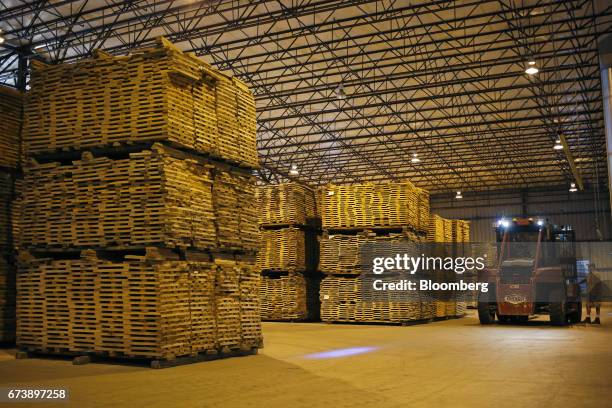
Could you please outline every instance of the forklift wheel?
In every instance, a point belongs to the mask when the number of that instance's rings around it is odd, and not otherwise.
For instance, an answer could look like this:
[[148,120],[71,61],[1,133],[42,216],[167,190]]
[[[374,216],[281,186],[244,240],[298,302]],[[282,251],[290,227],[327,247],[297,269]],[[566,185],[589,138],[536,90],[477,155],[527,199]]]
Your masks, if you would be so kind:
[[562,290],[555,290],[550,293],[550,321],[552,325],[559,326],[565,325],[567,322],[566,302],[564,300],[564,296]]

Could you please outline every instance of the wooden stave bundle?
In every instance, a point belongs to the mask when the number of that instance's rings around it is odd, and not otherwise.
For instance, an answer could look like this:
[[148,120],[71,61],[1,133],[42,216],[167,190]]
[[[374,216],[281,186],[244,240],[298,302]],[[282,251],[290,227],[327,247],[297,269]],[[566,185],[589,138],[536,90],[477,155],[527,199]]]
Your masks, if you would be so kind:
[[307,268],[306,259],[306,233],[298,228],[292,227],[287,228],[275,229],[264,229],[260,230],[260,244],[257,256],[257,266],[260,271],[270,271],[305,272]]
[[0,342],[13,342],[15,339],[16,315],[16,274],[13,257],[9,254],[0,253]]
[[262,320],[271,320],[275,321],[290,320],[304,320],[309,318],[307,296],[307,278],[301,273],[290,273],[277,276],[262,275],[259,294],[261,306],[261,316]]
[[459,243],[470,242],[469,233],[469,225],[470,227],[469,221],[455,219],[451,220],[452,224],[452,242]]
[[[158,244],[174,247],[191,247],[201,249],[232,248],[255,251],[257,244],[257,231],[254,198],[253,176],[220,168],[210,162],[192,159],[188,156],[175,156],[173,150],[158,144],[151,149],[130,154],[128,159],[94,158],[85,153],[82,160],[69,165],[54,163],[26,166],[23,192],[19,200],[20,228],[16,240],[19,248],[54,247],[73,248],[118,246],[122,247]],[[232,232],[219,231],[218,224],[227,225],[233,219],[238,220]],[[224,198],[215,197],[217,190],[225,186]]]
[[318,194],[320,202],[320,212],[324,229],[343,228],[362,228],[391,226],[396,227],[403,226],[410,227],[417,231],[423,229],[419,221],[426,210],[420,206],[428,207],[429,201],[422,192],[409,181],[377,184],[369,183],[357,185],[329,185],[321,188]]
[[13,215],[14,207],[12,204],[15,194],[15,189],[18,184],[16,178],[12,173],[0,171],[0,342],[10,342],[14,341],[15,335],[15,278],[14,255],[12,238],[13,228]]
[[128,56],[114,57],[102,51],[95,52],[96,58],[81,60],[71,64],[47,65],[35,61],[32,65],[31,89],[26,98],[25,148],[28,155],[42,155],[54,150],[73,150],[157,141],[166,141],[250,168],[258,168],[256,144],[254,97],[250,90],[236,78],[227,77],[196,57],[184,53],[161,37],[155,47],[132,51]]
[[261,226],[288,225],[298,226],[299,225],[306,226],[311,224],[311,221],[317,217],[315,193],[307,187],[294,183],[286,183],[273,185],[258,186],[256,191],[259,219],[258,221]]
[[[258,276],[252,264],[238,261],[217,260],[213,263],[198,261],[155,259],[132,256],[122,261],[107,261],[88,253],[80,259],[59,260],[29,259],[21,262],[18,276],[17,343],[21,348],[38,352],[82,353],[152,359],[157,358],[169,360],[182,356],[228,350],[258,348],[262,340],[259,321],[257,288]],[[220,320],[221,311],[232,310]]]
[[13,231],[12,225],[14,208],[13,203],[15,196],[16,182],[16,178],[12,173],[0,171],[0,253],[4,254],[11,253],[13,244],[11,239]]
[[22,114],[23,94],[15,89],[5,86],[0,85],[0,167],[13,169],[19,167],[22,160],[21,132],[22,120]]
[[430,218],[427,235],[428,242],[437,243],[441,243],[445,242],[444,225],[444,219],[440,216],[436,214],[432,214]]
[[[360,275],[363,271],[362,256],[369,257],[366,253],[362,254],[364,247],[370,244],[382,243],[397,244],[404,242],[421,242],[421,238],[410,231],[405,231],[401,233],[391,233],[387,235],[377,235],[373,232],[369,231],[365,231],[354,235],[334,234],[332,235],[325,233],[319,238],[320,255],[319,260],[319,270],[323,273],[333,275]],[[394,255],[391,246],[389,249],[390,253],[379,252],[375,255],[382,257]],[[378,247],[377,250],[384,249],[384,247]]]
[[[321,321],[329,322],[398,323],[422,320],[428,318],[428,312],[423,313],[421,297],[418,292],[406,294],[383,292],[379,295],[385,294],[389,297],[385,300],[371,301],[363,300],[362,293],[363,278],[359,276],[350,277],[346,276],[326,276],[321,282],[320,296],[321,304]],[[412,298],[406,301],[407,296]]]

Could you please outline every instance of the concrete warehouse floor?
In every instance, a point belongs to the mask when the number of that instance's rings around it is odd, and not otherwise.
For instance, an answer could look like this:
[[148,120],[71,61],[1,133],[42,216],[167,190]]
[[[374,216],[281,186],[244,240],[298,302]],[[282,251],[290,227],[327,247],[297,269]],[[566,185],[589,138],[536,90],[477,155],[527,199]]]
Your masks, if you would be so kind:
[[[612,388],[612,313],[607,308],[602,315],[604,322],[601,326],[585,325],[563,328],[550,327],[545,316],[524,326],[480,326],[472,310],[468,318],[404,327],[397,326],[264,323],[266,347],[256,356],[214,361],[160,370],[145,367],[94,363],[75,367],[67,360],[39,359],[14,360],[12,350],[0,350],[0,387],[69,387],[71,404],[61,403],[56,406],[95,407],[291,407],[492,407],[596,407],[609,406]],[[34,403],[36,407],[54,405]]]

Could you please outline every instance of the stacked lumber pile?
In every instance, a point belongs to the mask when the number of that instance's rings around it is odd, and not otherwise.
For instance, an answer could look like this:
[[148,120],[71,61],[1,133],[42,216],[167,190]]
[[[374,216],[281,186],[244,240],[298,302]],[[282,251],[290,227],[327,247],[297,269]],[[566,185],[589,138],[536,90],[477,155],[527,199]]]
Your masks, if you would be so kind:
[[8,171],[0,171],[0,251],[3,255],[7,255],[11,252],[13,244],[12,237],[12,223],[13,201],[15,194],[15,174]]
[[327,229],[340,228],[359,228],[392,226],[397,227],[409,227],[416,231],[424,231],[425,225],[421,223],[429,207],[429,200],[428,195],[408,181],[402,182],[377,184],[369,183],[358,185],[329,185],[321,189],[319,195],[321,203],[320,208],[323,228]]
[[11,169],[19,168],[22,158],[21,131],[22,123],[21,119],[23,98],[21,93],[15,89],[0,85],[0,167]]
[[427,308],[421,301],[421,294],[417,291],[409,292],[382,291],[373,298],[369,299],[363,287],[371,287],[372,282],[371,278],[359,276],[355,277],[327,276],[321,282],[320,296],[321,304],[321,320],[327,322],[365,322],[369,323],[382,322],[399,323],[425,319],[428,313]]
[[23,97],[20,92],[12,88],[0,86],[0,342],[13,342],[15,338],[15,305],[16,301],[15,290],[16,273],[13,234],[13,215],[15,211],[14,202],[16,189],[20,182],[19,171],[22,161],[22,146],[21,142],[22,112]]
[[470,238],[469,221],[461,220],[451,220],[452,224],[452,242],[457,243],[462,243],[469,242]]
[[430,211],[430,201],[429,192],[423,189],[417,188],[418,202],[418,223],[417,228],[418,232],[423,233],[427,233],[429,225]]
[[14,257],[6,254],[1,254],[0,257],[0,342],[13,342],[15,339],[15,332],[16,322],[15,317],[16,313],[15,309],[16,297],[16,279],[14,263]]
[[145,256],[131,256],[113,261],[98,258],[94,251],[83,251],[81,259],[23,259],[17,288],[20,298],[18,335],[20,347],[38,351],[57,351],[73,353],[94,351],[116,356],[170,360],[180,356],[212,351],[225,352],[234,349],[247,350],[258,346],[261,339],[257,300],[258,276],[252,264],[238,261],[219,260],[210,262],[165,259],[153,249]]
[[[469,230],[469,221],[461,220],[452,220],[452,239],[457,247],[458,254],[462,252],[462,244],[469,243],[470,239]],[[455,316],[461,317],[465,314],[468,304],[473,305],[473,299],[476,294],[474,293],[465,293],[467,294],[458,293],[456,296],[456,305]],[[471,280],[467,273],[462,276],[465,280]]]
[[443,218],[436,214],[431,214],[427,234],[427,242],[438,243],[451,242],[445,240],[445,233],[444,229],[445,223]]
[[[463,250],[461,244],[469,242],[469,222],[464,220],[448,219],[442,217],[436,214],[431,214],[427,237],[427,241],[436,244],[449,244],[444,247],[439,248],[441,252],[447,252],[449,256],[453,255],[457,256],[461,256]],[[451,294],[449,298],[442,299],[437,297],[433,300],[434,308],[434,316],[438,318],[453,317],[462,317],[465,313],[468,303],[468,298],[459,292]],[[447,276],[440,278],[445,281],[453,278],[452,277]]]
[[[332,234],[325,233],[320,237],[319,244],[320,249],[319,270],[325,274],[336,275],[349,275],[353,276],[363,273],[363,267],[370,267],[370,265],[362,265],[363,259],[370,259],[375,256],[378,257],[395,256],[394,246],[390,246],[374,245],[383,243],[394,244],[398,244],[408,242],[420,242],[420,237],[410,231],[405,231],[401,233],[390,233],[387,235],[379,235],[370,231],[362,231],[355,235]],[[376,249],[376,253],[370,254],[367,252]]]
[[162,37],[154,47],[132,51],[129,55],[116,57],[100,51],[91,59],[85,59],[70,64],[46,65],[36,61],[32,63],[31,86],[27,99],[24,141],[26,153],[37,156],[60,149],[71,150],[124,144],[148,143],[152,141],[164,141],[250,168],[258,166],[255,132],[255,107],[253,95],[239,79],[227,77],[193,55],[184,53]]
[[318,278],[316,272],[317,255],[316,240],[316,230],[317,220],[315,194],[310,188],[293,183],[259,186],[256,195],[258,200],[260,235],[260,244],[257,259],[257,266],[262,276],[260,292],[261,316],[263,320],[286,321],[296,321],[314,318],[318,307]]
[[290,274],[282,274],[277,276],[271,275],[263,275],[260,286],[261,318],[264,320],[302,320],[307,317],[307,284],[306,279],[303,274],[295,273]]
[[273,226],[278,225],[282,226],[291,225],[312,225],[317,216],[315,196],[312,190],[296,183],[286,183],[273,185],[259,186],[256,193],[258,204],[259,224],[263,226]]
[[321,320],[331,322],[405,322],[431,318],[431,302],[418,292],[388,291],[379,292],[374,296],[368,292],[372,289],[371,260],[375,257],[395,257],[399,249],[406,250],[405,243],[422,243],[429,223],[429,194],[408,181],[393,183],[346,185],[329,185],[319,190],[318,195],[322,220],[323,234],[320,240],[320,258],[319,269],[326,275],[320,284]]
[[471,241],[470,236],[470,222],[468,221],[463,221],[462,236],[461,240],[463,241],[461,242],[469,242]]
[[257,248],[256,214],[252,211],[254,189],[252,176],[241,170],[222,170],[203,160],[185,160],[175,156],[172,149],[156,143],[152,149],[130,154],[128,158],[93,157],[90,153],[84,153],[81,159],[65,165],[58,162],[25,166],[24,191],[21,201],[22,213],[20,223],[22,227],[17,240],[20,247],[38,248],[49,247],[122,247],[157,244],[169,247],[192,247],[202,249],[234,247],[253,250]]
[[262,271],[306,271],[306,254],[305,231],[295,227],[289,227],[278,229],[262,229],[260,232],[260,245],[257,257],[257,266]]
[[452,220],[443,218],[443,227],[444,241],[442,242],[448,243],[452,243],[453,241],[453,235]]
[[154,359],[153,365],[201,360],[206,355],[232,356],[254,351],[262,345],[259,302],[259,273],[254,262],[259,238],[253,169],[257,166],[254,99],[250,91],[237,80],[225,76],[191,55],[184,54],[162,38],[154,48],[134,51],[125,57],[114,57],[99,51],[93,59],[52,66],[35,64],[25,110],[25,146],[30,159],[24,169],[24,183],[19,199],[17,242],[20,252],[17,343],[23,350],[62,354],[80,353]]

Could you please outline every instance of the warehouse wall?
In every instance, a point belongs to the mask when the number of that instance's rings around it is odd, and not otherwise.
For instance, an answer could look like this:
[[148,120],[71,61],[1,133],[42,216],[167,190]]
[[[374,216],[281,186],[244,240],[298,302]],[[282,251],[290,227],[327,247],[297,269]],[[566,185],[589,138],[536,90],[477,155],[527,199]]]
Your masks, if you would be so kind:
[[503,216],[508,218],[526,215],[536,217],[548,218],[555,224],[571,225],[576,230],[576,240],[581,241],[594,241],[599,239],[595,230],[596,208],[599,212],[599,225],[604,240],[612,240],[612,223],[610,215],[610,207],[608,191],[600,191],[599,200],[595,200],[595,195],[592,190],[582,192],[570,193],[566,187],[561,188],[497,191],[473,193],[463,193],[464,198],[460,200],[455,199],[453,194],[431,195],[431,211],[447,218],[455,218],[471,220],[471,241],[476,242],[494,241],[493,223]]

